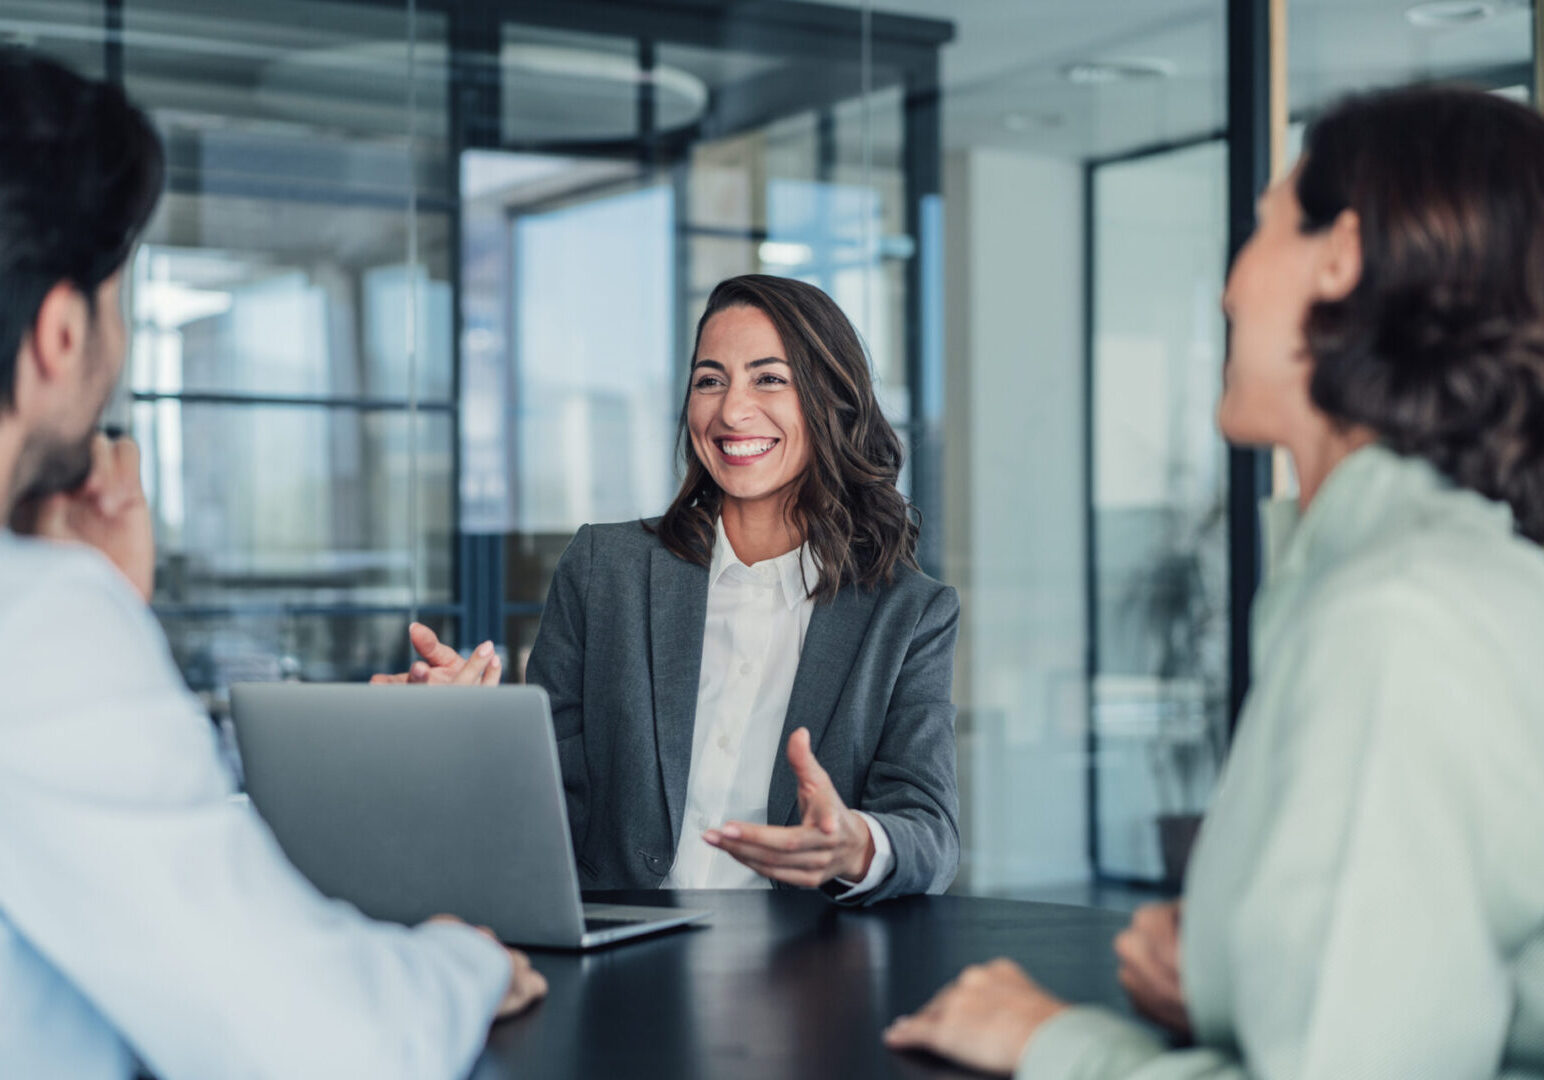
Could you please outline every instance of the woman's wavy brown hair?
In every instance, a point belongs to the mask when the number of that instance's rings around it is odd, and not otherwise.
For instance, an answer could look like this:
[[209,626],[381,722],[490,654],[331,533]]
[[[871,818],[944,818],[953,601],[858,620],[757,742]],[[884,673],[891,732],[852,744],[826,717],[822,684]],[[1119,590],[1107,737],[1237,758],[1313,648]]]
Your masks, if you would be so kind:
[[1312,124],[1296,186],[1305,232],[1323,231],[1347,208],[1359,216],[1363,267],[1359,284],[1344,300],[1315,304],[1306,323],[1307,345],[1316,365],[1309,390],[1316,405],[1340,423],[1366,426],[1394,451],[1427,459],[1456,483],[1511,506],[1520,533],[1544,543],[1544,118],[1523,106],[1483,91],[1450,87],[1416,87],[1348,98]]
[[[893,581],[898,566],[916,567],[917,515],[896,486],[903,459],[903,446],[876,401],[865,351],[853,326],[835,303],[819,289],[795,280],[764,275],[744,275],[721,282],[712,292],[695,334],[698,345],[707,322],[719,312],[736,307],[752,307],[769,317],[782,343],[808,434],[811,459],[788,506],[792,525],[804,536],[817,561],[819,579],[814,594],[818,601],[830,601],[846,583],[870,589]],[[678,436],[685,467],[683,486],[654,529],[666,548],[684,560],[706,567],[711,561],[723,493],[693,449],[687,425],[690,388],[681,412]]]

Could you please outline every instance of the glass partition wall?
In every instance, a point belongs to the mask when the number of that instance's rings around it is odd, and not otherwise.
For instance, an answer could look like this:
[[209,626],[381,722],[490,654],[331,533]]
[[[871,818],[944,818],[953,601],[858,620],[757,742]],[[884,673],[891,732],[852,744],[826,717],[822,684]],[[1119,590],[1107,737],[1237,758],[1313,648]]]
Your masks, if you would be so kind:
[[1532,5],[1524,0],[1418,4],[1410,0],[1060,0],[1031,4],[922,0],[521,0],[0,0],[0,43],[47,51],[86,73],[116,79],[155,116],[171,157],[168,193],[131,268],[132,356],[111,418],[139,438],[160,551],[155,607],[188,680],[218,714],[233,680],[354,680],[407,663],[406,623],[416,616],[461,648],[492,637],[521,677],[555,561],[579,524],[658,515],[679,481],[676,428],[695,323],[714,283],[749,270],[800,277],[829,291],[863,332],[884,407],[910,451],[902,483],[923,515],[922,567],[961,590],[956,692],[964,854],[957,891],[1114,903],[1177,884],[1187,843],[1221,766],[1239,693],[1245,611],[1259,571],[1255,498],[1290,490],[1291,476],[1225,450],[1211,420],[1226,348],[1218,296],[1252,196],[1268,171],[1270,66],[1284,76],[1277,116],[1297,125],[1342,91],[1435,78],[1462,79],[1522,97],[1533,92]]

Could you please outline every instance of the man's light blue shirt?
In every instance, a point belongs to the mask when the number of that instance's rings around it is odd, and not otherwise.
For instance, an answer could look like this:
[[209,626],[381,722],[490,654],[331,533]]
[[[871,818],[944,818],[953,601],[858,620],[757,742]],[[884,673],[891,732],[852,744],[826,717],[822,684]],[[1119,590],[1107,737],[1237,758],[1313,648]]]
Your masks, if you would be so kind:
[[207,1080],[220,1077],[455,1077],[474,1062],[510,975],[503,949],[469,928],[439,924],[413,930],[369,921],[348,905],[324,900],[285,860],[264,823],[232,794],[210,722],[181,682],[158,626],[118,572],[93,551],[23,539],[0,530],[0,1077],[121,1080],[142,1065],[163,1080]]

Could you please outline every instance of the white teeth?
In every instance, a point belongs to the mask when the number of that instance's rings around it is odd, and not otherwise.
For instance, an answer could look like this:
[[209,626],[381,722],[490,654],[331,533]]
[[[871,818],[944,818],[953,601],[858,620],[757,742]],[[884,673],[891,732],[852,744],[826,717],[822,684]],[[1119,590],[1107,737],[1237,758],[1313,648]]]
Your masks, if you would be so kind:
[[724,453],[729,456],[742,457],[756,456],[768,452],[775,444],[775,440],[755,440],[728,442],[720,443]]

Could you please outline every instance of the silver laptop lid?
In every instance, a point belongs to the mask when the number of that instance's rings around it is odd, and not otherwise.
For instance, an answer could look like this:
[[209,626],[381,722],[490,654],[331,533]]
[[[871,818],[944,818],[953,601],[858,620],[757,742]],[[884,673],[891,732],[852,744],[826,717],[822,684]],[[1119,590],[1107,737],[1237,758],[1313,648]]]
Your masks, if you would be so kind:
[[584,934],[583,916],[547,695],[537,687],[462,688],[299,684],[249,684],[232,687],[233,716],[249,795],[294,865],[326,895],[348,901],[372,917],[410,924],[443,912],[492,928],[504,941],[534,945],[575,946]]

